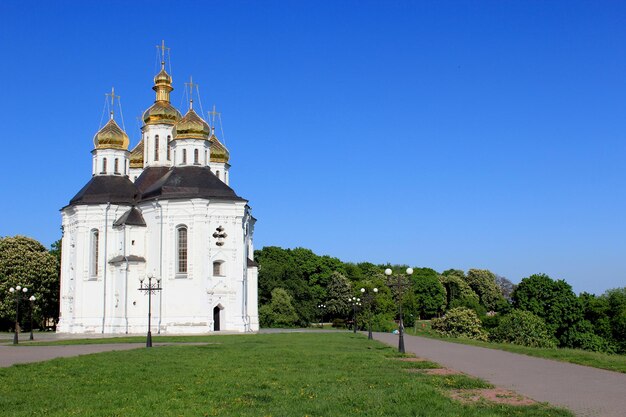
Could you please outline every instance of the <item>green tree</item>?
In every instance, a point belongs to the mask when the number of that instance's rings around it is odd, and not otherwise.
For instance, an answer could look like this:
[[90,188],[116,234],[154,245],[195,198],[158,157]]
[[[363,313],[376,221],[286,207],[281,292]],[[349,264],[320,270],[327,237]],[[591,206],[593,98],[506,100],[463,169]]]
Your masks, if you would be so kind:
[[490,332],[490,339],[496,342],[500,342],[511,343],[524,346],[547,348],[552,348],[556,347],[556,340],[552,335],[545,323],[543,319],[528,311],[514,309],[509,313],[501,318],[497,327]]
[[559,341],[560,346],[567,347],[567,340],[572,340],[572,337],[564,338],[565,332],[575,324],[582,320],[583,313],[581,304],[569,284],[562,280],[555,281],[545,274],[535,274],[522,280],[513,293],[513,304],[515,308],[529,311],[543,319],[551,332]]
[[428,268],[414,268],[414,272],[411,276],[412,286],[411,296],[409,300],[415,304],[408,307],[415,311],[416,319],[425,318],[431,318],[443,312],[446,305],[446,291],[439,278],[439,274],[435,270]]
[[327,289],[327,299],[325,303],[327,312],[331,318],[343,318],[347,316],[350,310],[350,303],[348,302],[348,298],[352,297],[353,293],[352,287],[350,281],[342,274],[338,272],[332,272],[331,279]]
[[448,309],[462,306],[474,309],[475,310],[479,309],[479,297],[470,287],[465,280],[465,275],[463,271],[457,270],[447,270],[442,273],[440,280],[446,291],[446,304]]
[[[9,288],[18,285],[29,287],[29,296],[34,295],[37,299],[34,304],[34,316],[37,322],[42,322],[47,319],[52,319],[57,323],[59,311],[59,267],[57,259],[53,254],[49,253],[43,245],[34,239],[22,236],[0,238],[0,294],[9,294]],[[0,297],[0,319],[4,327],[13,320],[15,313],[15,307],[13,297]]]
[[487,335],[482,329],[481,321],[474,310],[463,307],[457,307],[448,311],[444,317],[431,320],[432,329],[441,334],[450,337],[462,337],[479,340],[487,340]]
[[288,292],[281,288],[277,288],[272,291],[271,301],[269,304],[262,306],[259,312],[261,324],[265,327],[292,327],[296,325],[298,321],[298,316],[293,305],[293,300],[291,296]]
[[620,288],[608,290],[602,297],[606,299],[608,306],[608,314],[612,337],[618,347],[618,351],[621,353],[626,353],[626,287]]
[[610,305],[607,297],[603,296],[598,297],[593,294],[584,292],[579,295],[579,299],[583,312],[583,318],[592,324],[594,333],[608,341],[612,341],[613,337],[610,316]]
[[499,310],[502,305],[506,302],[496,282],[496,275],[491,272],[491,271],[483,269],[470,269],[465,278],[466,282],[474,292],[478,295],[480,304],[484,306],[489,311],[494,311]]

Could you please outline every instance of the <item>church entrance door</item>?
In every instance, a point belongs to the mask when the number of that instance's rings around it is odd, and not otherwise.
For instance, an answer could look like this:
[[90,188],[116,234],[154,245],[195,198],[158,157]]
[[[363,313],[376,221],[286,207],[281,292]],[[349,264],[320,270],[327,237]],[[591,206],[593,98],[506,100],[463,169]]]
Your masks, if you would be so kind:
[[213,310],[214,332],[215,331],[220,331],[220,312],[221,310],[219,306],[216,306]]

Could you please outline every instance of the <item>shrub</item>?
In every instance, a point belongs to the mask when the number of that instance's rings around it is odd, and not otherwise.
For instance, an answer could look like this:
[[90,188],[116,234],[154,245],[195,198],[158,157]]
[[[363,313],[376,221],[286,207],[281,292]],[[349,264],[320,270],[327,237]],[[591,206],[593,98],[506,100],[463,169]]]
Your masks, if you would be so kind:
[[481,322],[475,311],[462,307],[457,307],[448,311],[445,316],[439,319],[433,319],[431,322],[432,329],[441,334],[450,337],[462,337],[479,340],[487,340],[487,336],[482,329]]
[[336,318],[332,320],[332,327],[335,328],[346,328],[346,323],[344,319]]
[[561,337],[561,344],[563,347],[574,348],[598,352],[615,353],[618,348],[602,337],[594,333],[593,325],[588,320],[581,320],[566,330]]
[[272,298],[270,303],[262,306],[259,310],[259,318],[261,327],[293,327],[298,322],[298,316],[292,303],[292,298],[287,291],[281,288],[275,288],[272,292]]
[[551,336],[550,332],[543,319],[528,311],[514,309],[512,312],[506,315],[501,318],[497,327],[491,332],[490,337],[491,341],[500,342],[511,343],[519,345],[533,347],[552,348],[556,347],[556,340]]
[[[372,328],[374,331],[385,332],[391,332],[394,330],[398,329],[398,324],[394,321],[392,316],[388,314],[375,314],[372,318]],[[405,325],[406,328],[406,322]]]

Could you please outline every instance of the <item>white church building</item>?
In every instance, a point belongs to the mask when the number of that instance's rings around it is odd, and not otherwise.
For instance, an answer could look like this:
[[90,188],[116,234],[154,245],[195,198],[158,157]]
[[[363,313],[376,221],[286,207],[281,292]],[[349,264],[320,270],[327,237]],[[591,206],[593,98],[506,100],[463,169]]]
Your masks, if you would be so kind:
[[184,117],[171,103],[172,77],[166,72],[163,58],[161,70],[154,78],[155,102],[143,113],[142,139],[129,151],[129,138],[114,119],[112,111],[109,122],[95,134],[92,155],[92,177],[61,211],[63,232],[62,247],[60,319],[56,330],[61,333],[145,333],[148,329],[148,295],[138,289],[151,278],[154,284],[159,280],[161,290],[152,295],[152,333],[173,334],[201,334],[219,331],[249,332],[258,330],[257,281],[258,269],[253,259],[253,234],[255,221],[247,201],[229,187],[230,176],[229,152],[216,136],[215,131],[193,108],[193,99]]

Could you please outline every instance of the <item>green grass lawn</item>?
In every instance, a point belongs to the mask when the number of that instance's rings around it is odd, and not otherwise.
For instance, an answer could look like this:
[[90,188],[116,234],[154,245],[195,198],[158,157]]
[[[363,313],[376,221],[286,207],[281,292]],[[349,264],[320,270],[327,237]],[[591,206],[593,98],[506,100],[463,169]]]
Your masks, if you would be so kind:
[[621,355],[609,354],[586,351],[578,349],[564,349],[556,348],[552,349],[544,348],[534,348],[505,343],[500,343],[484,342],[467,339],[443,337],[431,329],[429,321],[424,320],[419,322],[416,328],[406,328],[407,334],[429,337],[452,342],[502,350],[531,356],[568,362],[597,368],[626,373],[626,355]]
[[572,416],[568,412],[543,405],[519,407],[486,404],[462,405],[449,399],[445,393],[449,389],[486,387],[486,382],[465,376],[430,376],[417,372],[407,372],[405,368],[418,368],[426,366],[419,362],[403,362],[392,359],[398,356],[393,348],[351,333],[291,333],[200,337],[191,339],[211,343],[206,345],[178,345],[96,354],[14,366],[0,369],[0,414],[10,416],[236,416],[271,416],[278,417],[315,416],[550,416]]

